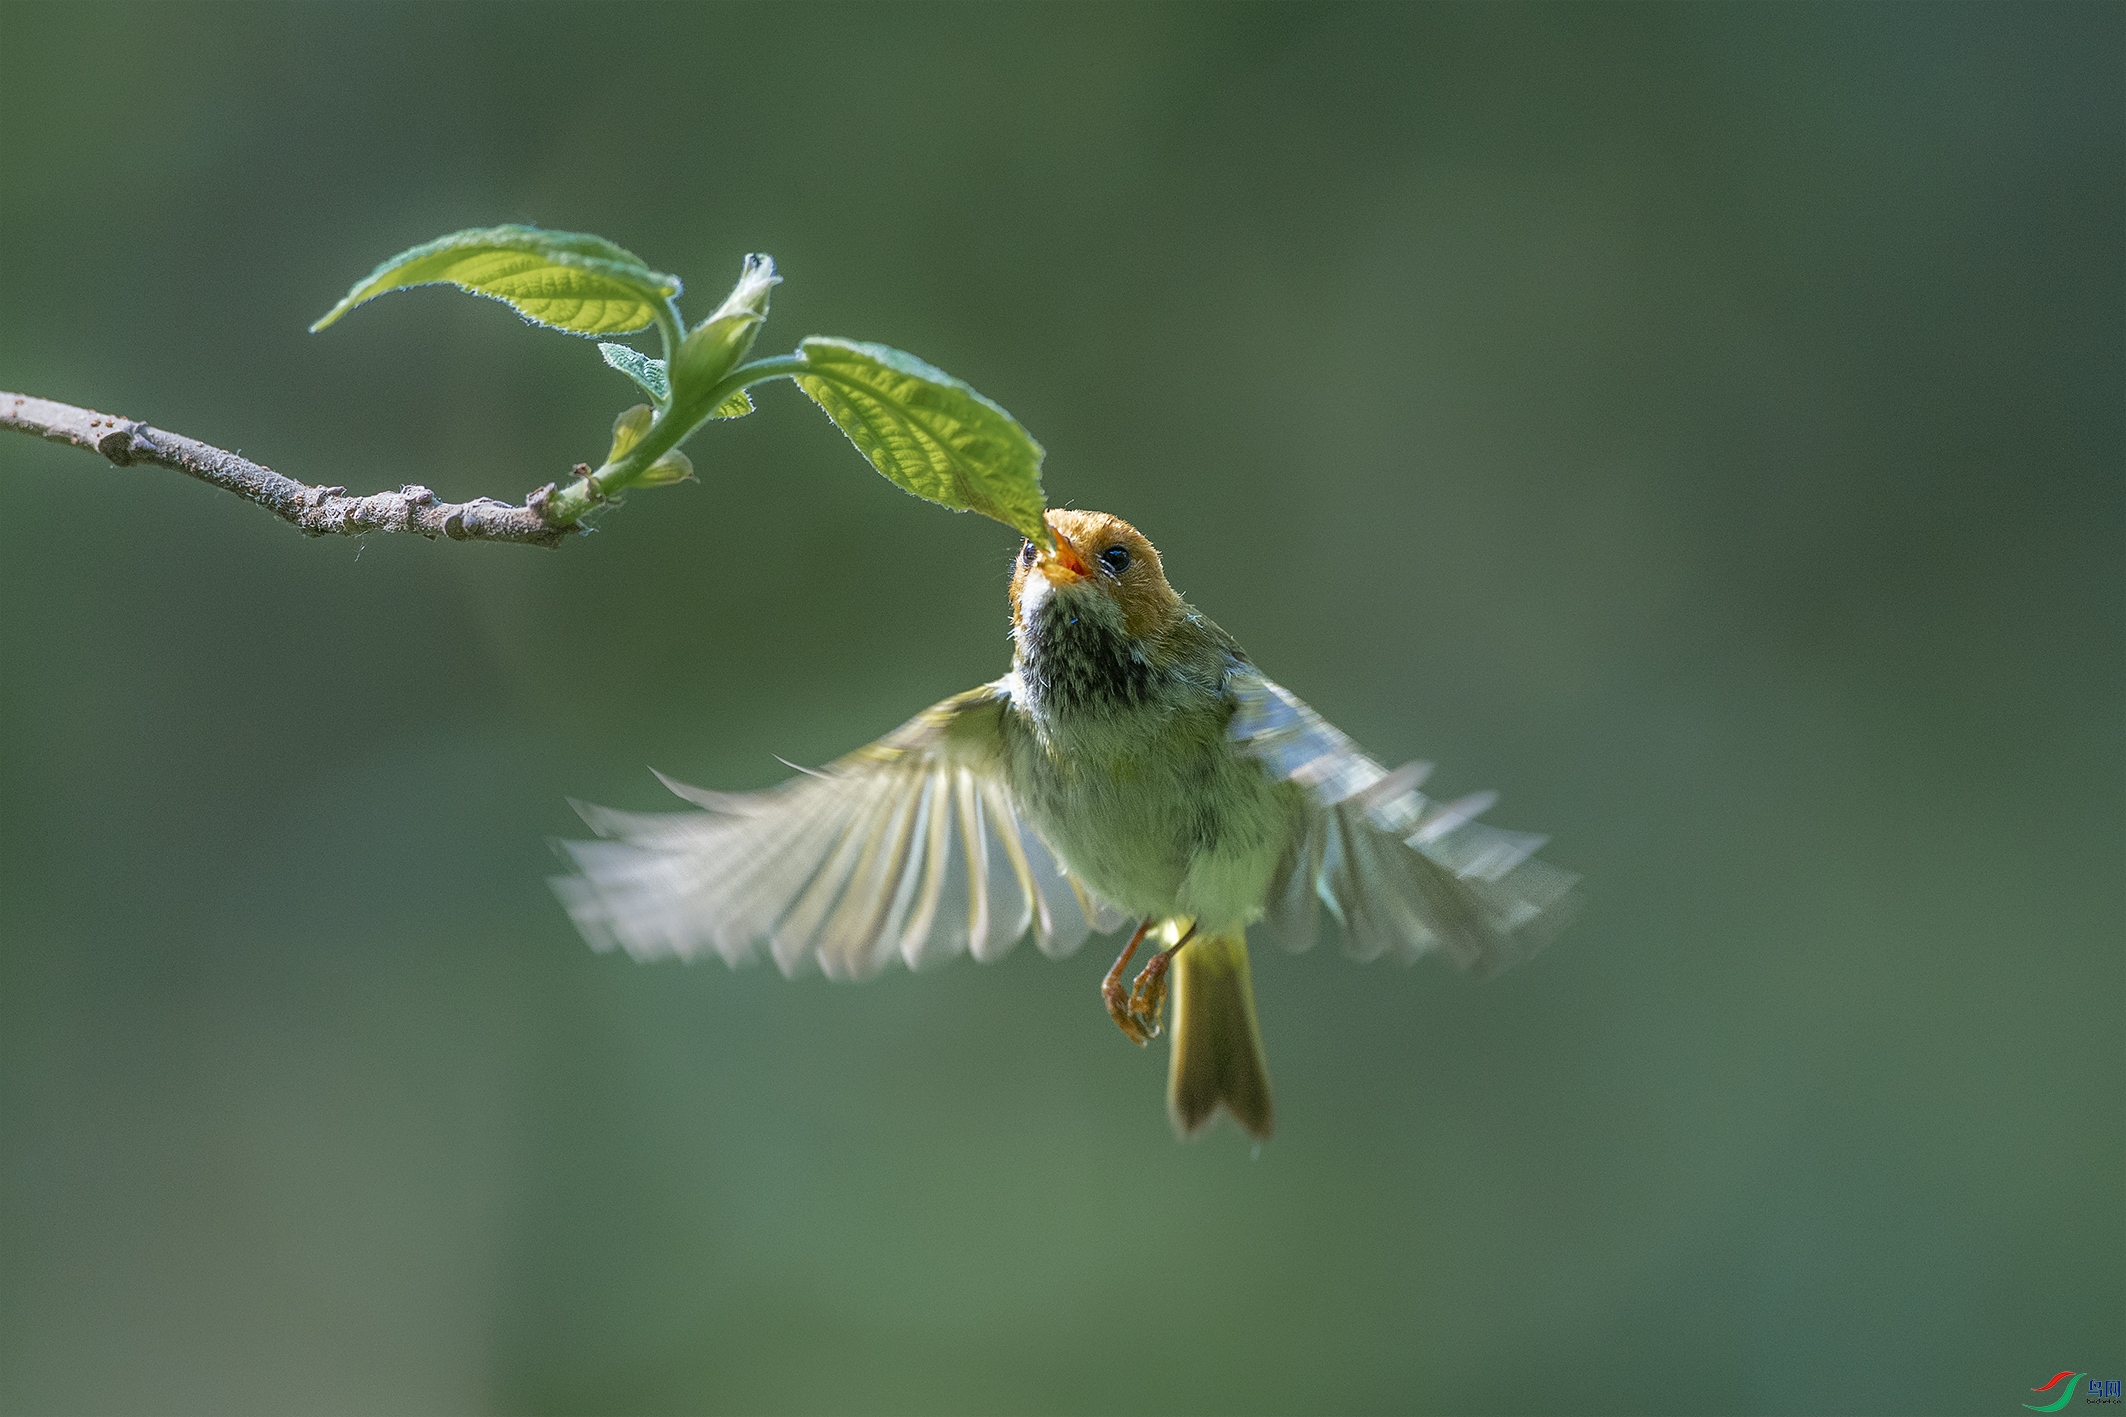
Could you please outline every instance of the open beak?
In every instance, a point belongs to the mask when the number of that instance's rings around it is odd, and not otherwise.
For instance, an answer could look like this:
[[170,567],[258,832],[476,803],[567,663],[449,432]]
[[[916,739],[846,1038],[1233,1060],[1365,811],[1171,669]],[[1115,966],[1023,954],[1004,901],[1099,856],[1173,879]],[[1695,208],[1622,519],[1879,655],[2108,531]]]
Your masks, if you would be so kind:
[[1072,542],[1058,529],[1051,524],[1050,528],[1055,544],[1055,549],[1042,557],[1043,568],[1063,571],[1069,579],[1082,579],[1092,575],[1092,571]]

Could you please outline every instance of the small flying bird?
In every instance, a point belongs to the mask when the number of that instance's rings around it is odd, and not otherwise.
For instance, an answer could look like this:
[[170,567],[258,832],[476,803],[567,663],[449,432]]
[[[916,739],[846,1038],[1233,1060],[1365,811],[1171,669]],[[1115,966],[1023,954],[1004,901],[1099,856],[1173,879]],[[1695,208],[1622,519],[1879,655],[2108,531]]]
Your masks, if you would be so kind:
[[[577,804],[601,840],[562,843],[577,870],[552,884],[594,948],[620,947],[638,959],[716,953],[735,966],[765,950],[787,975],[815,966],[831,978],[864,979],[898,959],[914,969],[967,951],[983,962],[1001,957],[1030,929],[1044,954],[1067,956],[1090,934],[1136,925],[1100,990],[1114,1023],[1140,1046],[1159,1035],[1168,988],[1174,999],[1168,1098],[1172,1121],[1184,1138],[1203,1130],[1223,1107],[1258,1141],[1270,1137],[1274,1117],[1249,975],[1245,935],[1251,925],[1298,950],[1312,945],[1326,910],[1357,958],[1415,957],[1435,948],[1482,976],[1532,954],[1569,916],[1576,877],[1533,857],[1544,838],[1479,825],[1493,793],[1440,804],[1420,792],[1429,763],[1388,770],[1255,667],[1238,643],[1170,588],[1153,545],[1127,522],[1101,512],[1050,510],[1051,549],[1022,544],[1010,579],[1013,667],[1003,678],[945,700],[873,744],[767,791],[730,795],[663,780],[701,811],[641,815]],[[1128,966],[1148,940],[1155,953],[1126,985]]]

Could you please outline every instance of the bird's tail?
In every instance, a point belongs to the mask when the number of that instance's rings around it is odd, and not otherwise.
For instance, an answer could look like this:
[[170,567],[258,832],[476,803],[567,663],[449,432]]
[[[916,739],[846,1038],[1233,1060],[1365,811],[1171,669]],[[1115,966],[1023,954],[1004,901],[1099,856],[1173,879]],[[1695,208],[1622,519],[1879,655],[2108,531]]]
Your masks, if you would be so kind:
[[1273,1130],[1271,1098],[1252,994],[1244,929],[1236,925],[1220,934],[1194,937],[1172,956],[1173,1019],[1169,1087],[1169,1113],[1178,1132],[1186,1139],[1206,1128],[1221,1105],[1257,1140],[1268,1140]]

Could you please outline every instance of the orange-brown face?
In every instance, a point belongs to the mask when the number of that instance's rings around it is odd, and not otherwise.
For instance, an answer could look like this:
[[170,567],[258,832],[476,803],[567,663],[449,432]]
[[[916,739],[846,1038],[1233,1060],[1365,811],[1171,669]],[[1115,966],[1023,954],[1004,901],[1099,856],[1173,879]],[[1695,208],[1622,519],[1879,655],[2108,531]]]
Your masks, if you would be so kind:
[[1022,546],[1014,568],[1010,591],[1014,629],[1019,631],[1028,577],[1044,577],[1052,593],[1065,596],[1089,593],[1105,596],[1119,608],[1125,632],[1137,639],[1151,639],[1180,612],[1181,600],[1165,580],[1158,553],[1144,536],[1123,520],[1102,512],[1052,509],[1045,515],[1057,545],[1052,552],[1042,550],[1029,541]]

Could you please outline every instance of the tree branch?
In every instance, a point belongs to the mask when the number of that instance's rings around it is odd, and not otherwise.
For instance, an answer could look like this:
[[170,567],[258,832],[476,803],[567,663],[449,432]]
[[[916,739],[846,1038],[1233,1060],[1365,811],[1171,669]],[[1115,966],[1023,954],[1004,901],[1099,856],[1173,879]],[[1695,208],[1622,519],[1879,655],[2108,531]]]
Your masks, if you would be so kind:
[[484,497],[458,504],[439,502],[431,490],[418,484],[364,497],[348,497],[344,487],[316,487],[304,484],[227,451],[135,421],[17,393],[0,391],[0,425],[101,454],[120,467],[148,463],[173,469],[252,501],[311,535],[411,532],[432,539],[476,540],[556,547],[578,527],[549,523],[547,507],[556,490],[552,484],[533,492],[522,507]]

